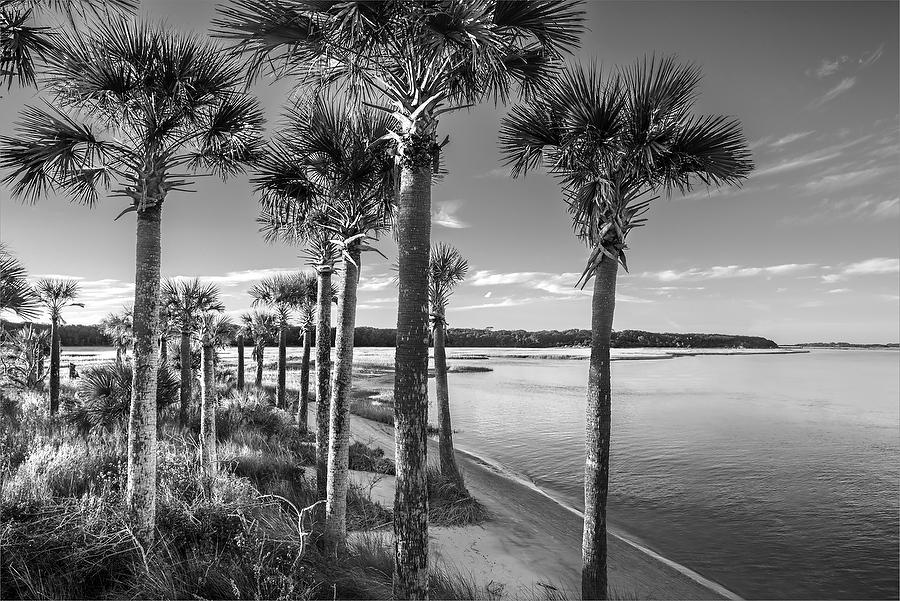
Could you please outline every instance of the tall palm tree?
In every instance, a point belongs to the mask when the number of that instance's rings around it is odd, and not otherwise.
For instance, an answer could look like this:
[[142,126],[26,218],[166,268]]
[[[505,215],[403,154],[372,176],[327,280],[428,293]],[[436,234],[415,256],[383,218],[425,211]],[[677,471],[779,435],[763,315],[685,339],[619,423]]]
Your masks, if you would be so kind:
[[255,386],[261,389],[263,375],[264,353],[266,344],[274,342],[278,329],[278,322],[275,315],[266,312],[254,311],[251,313],[246,313],[242,315],[242,325],[245,330],[249,332],[254,341],[253,357],[256,362],[256,369]]
[[427,492],[425,470],[427,413],[428,313],[427,275],[429,260],[432,179],[439,163],[438,120],[442,114],[475,104],[488,97],[505,101],[516,82],[527,91],[553,71],[551,65],[566,51],[577,45],[583,19],[578,0],[471,1],[463,0],[388,2],[296,2],[289,0],[233,0],[222,7],[213,24],[219,35],[235,40],[235,50],[245,54],[251,78],[270,66],[275,74],[300,74],[300,83],[316,86],[343,85],[352,97],[382,100],[381,109],[392,118],[392,134],[396,142],[399,186],[396,232],[399,250],[399,292],[395,376],[397,487],[394,507],[395,553],[394,595],[401,598],[427,596]]
[[[352,383],[352,360],[358,283],[362,252],[372,249],[367,243],[370,235],[377,235],[389,227],[393,215],[394,183],[393,143],[388,136],[387,120],[368,110],[351,112],[344,106],[318,99],[308,105],[295,107],[267,159],[261,160],[261,170],[254,180],[264,194],[264,203],[287,221],[305,223],[313,212],[320,229],[328,234],[332,244],[340,251],[340,271],[344,280],[339,288],[335,370],[332,376],[332,393],[329,424],[328,474],[326,484],[326,536],[331,544],[341,547],[346,545],[346,506],[349,478],[350,391]],[[304,195],[295,195],[299,182]],[[286,191],[283,182],[290,180]]]
[[234,335],[234,325],[228,317],[216,312],[212,311],[203,313],[200,319],[199,330],[201,338],[202,367],[201,388],[200,451],[200,462],[203,473],[210,479],[215,476],[218,464],[216,441],[216,380],[215,349],[229,343]]
[[9,89],[15,81],[22,87],[36,84],[36,76],[35,61],[51,50],[55,41],[53,28],[34,24],[35,12],[61,13],[74,27],[76,18],[80,21],[111,17],[134,12],[138,2],[133,0],[0,0],[0,86],[4,83]]
[[445,342],[447,324],[446,319],[446,310],[453,288],[463,280],[468,270],[467,260],[463,258],[457,249],[449,245],[439,243],[431,248],[429,275],[429,294],[434,335],[434,363],[438,413],[440,469],[444,476],[454,482],[460,491],[465,491],[464,480],[457,464],[453,445],[450,413]]
[[178,330],[181,338],[180,351],[181,382],[179,420],[182,425],[187,424],[187,414],[191,399],[193,376],[191,354],[191,339],[198,336],[203,315],[210,312],[222,312],[225,308],[219,298],[219,290],[214,284],[202,284],[198,278],[188,280],[167,280],[162,287],[162,302]]
[[159,368],[167,367],[168,363],[168,341],[171,331],[172,324],[168,310],[161,298],[159,309],[159,331],[158,335],[159,359]]
[[[320,225],[321,208],[307,211],[311,188],[306,175],[290,157],[285,161],[278,161],[279,152],[273,152],[260,162],[260,174],[256,183],[263,195],[263,203],[258,220],[265,238],[270,242],[279,240],[289,244],[305,244],[308,263],[315,269],[317,282],[315,319],[316,355],[316,453],[317,499],[325,501],[327,493],[327,467],[331,389],[330,385],[331,367],[331,306],[334,296],[332,279],[338,254],[329,232]],[[294,204],[275,202],[276,198],[294,198]],[[316,516],[317,523],[324,522],[324,508]]]
[[286,398],[286,351],[288,330],[292,313],[301,305],[308,294],[308,280],[304,278],[303,274],[294,273],[290,274],[280,274],[266,278],[251,287],[249,292],[253,299],[252,306],[266,306],[276,314],[278,322],[278,358],[277,373],[276,406],[282,409],[287,409]]
[[132,529],[144,544],[153,540],[156,500],[156,387],[158,364],[157,346],[160,294],[160,228],[162,207],[170,191],[185,191],[193,171],[207,171],[223,177],[236,173],[257,156],[263,117],[256,101],[241,92],[243,69],[226,58],[215,45],[198,35],[176,33],[170,25],[135,24],[108,19],[90,31],[60,34],[47,56],[41,84],[54,94],[53,106],[42,108],[27,107],[13,136],[0,137],[0,167],[13,170],[4,181],[13,183],[13,194],[33,201],[53,190],[68,193],[76,201],[93,206],[103,188],[130,201],[124,213],[136,213],[133,400],[130,406],[126,506]]
[[59,404],[60,337],[59,326],[64,323],[61,312],[67,307],[72,306],[84,307],[83,303],[74,302],[79,292],[79,286],[77,280],[41,279],[35,285],[35,291],[38,297],[48,312],[51,322],[50,388],[49,393],[49,408],[51,416],[58,412]]
[[597,68],[569,68],[556,82],[527,103],[514,107],[500,126],[501,149],[516,176],[542,163],[561,183],[576,234],[590,247],[589,259],[579,283],[583,286],[593,277],[592,341],[586,415],[585,511],[583,546],[582,598],[607,598],[606,505],[608,490],[611,398],[610,373],[610,338],[614,311],[617,268],[620,263],[627,270],[625,252],[628,233],[645,222],[644,215],[658,192],[688,191],[697,182],[707,186],[738,185],[754,168],[738,121],[724,116],[697,116],[692,111],[701,75],[697,66],[679,64],[674,58],[644,59],[606,79]]
[[0,325],[2,325],[3,313],[8,311],[23,319],[29,320],[37,317],[40,313],[40,302],[27,280],[27,271],[19,260],[9,249],[6,245],[0,242]]
[[132,345],[133,341],[133,328],[131,310],[126,307],[117,313],[111,313],[102,319],[99,325],[101,331],[113,344],[116,348],[116,363],[123,363],[126,359],[128,347]]
[[310,363],[312,339],[315,333],[318,277],[315,275],[303,272],[303,285],[306,292],[297,310],[299,324],[303,333],[303,352],[301,366],[301,373],[300,392],[298,396],[298,403],[295,408],[297,423],[301,432],[306,432],[308,428],[308,409],[310,378]]

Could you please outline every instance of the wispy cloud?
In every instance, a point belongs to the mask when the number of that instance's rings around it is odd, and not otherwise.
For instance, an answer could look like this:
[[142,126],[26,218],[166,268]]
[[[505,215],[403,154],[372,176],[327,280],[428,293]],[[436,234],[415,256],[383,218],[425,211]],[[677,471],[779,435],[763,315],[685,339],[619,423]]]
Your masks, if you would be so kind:
[[791,143],[802,139],[814,133],[814,131],[806,131],[802,132],[798,132],[789,134],[782,137],[772,142],[770,146],[776,148],[784,146]]
[[802,214],[786,216],[779,220],[779,225],[808,225],[851,220],[855,221],[888,220],[900,218],[900,197],[884,198],[871,195],[864,195],[837,199],[827,198],[820,200],[811,210],[805,210]]
[[369,276],[361,276],[358,289],[362,291],[368,291],[383,290],[395,284],[395,275],[373,275]]
[[467,228],[471,226],[456,215],[462,204],[462,200],[449,200],[436,203],[433,211],[432,220],[434,224],[453,229]]
[[511,178],[511,173],[509,167],[505,166],[506,167],[498,167],[477,175],[474,177],[477,179],[502,179]]
[[825,274],[821,277],[822,281],[826,283],[833,283],[841,281],[852,276],[877,275],[891,275],[900,273],[900,259],[895,258],[877,257],[861,261],[848,264],[831,273]]
[[884,48],[884,42],[878,48],[871,52],[865,53],[860,57],[859,62],[861,68],[865,68],[875,63],[882,56]]
[[823,95],[810,103],[809,108],[815,109],[820,107],[854,87],[857,78],[854,76],[843,78],[838,84],[829,90]]
[[690,281],[699,281],[713,279],[740,278],[760,276],[779,276],[803,272],[818,266],[814,264],[801,264],[791,263],[770,266],[758,267],[742,266],[738,265],[718,266],[703,268],[696,267],[681,271],[669,270],[641,273],[640,277],[653,279],[663,282]]
[[819,193],[843,189],[867,182],[891,171],[888,167],[881,166],[862,169],[856,169],[822,176],[812,181],[806,183],[802,186],[806,191]]
[[807,70],[806,72],[808,76],[813,76],[819,79],[827,77],[834,74],[839,71],[842,65],[849,61],[849,57],[845,55],[837,58],[824,58],[816,68]]
[[268,277],[286,273],[296,272],[298,268],[265,268],[261,269],[256,269],[228,272],[223,275],[206,275],[202,276],[184,275],[175,275],[171,279],[179,280],[192,279],[196,277],[204,282],[210,283],[225,287],[231,287],[258,281]]

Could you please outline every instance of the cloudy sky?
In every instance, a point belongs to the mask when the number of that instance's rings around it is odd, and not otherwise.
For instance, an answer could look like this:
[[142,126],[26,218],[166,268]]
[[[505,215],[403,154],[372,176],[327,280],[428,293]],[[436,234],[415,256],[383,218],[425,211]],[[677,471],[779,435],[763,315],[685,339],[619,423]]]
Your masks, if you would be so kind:
[[[713,332],[763,335],[782,343],[818,340],[893,342],[900,338],[900,232],[898,100],[898,4],[851,2],[592,2],[580,59],[598,58],[606,68],[650,53],[676,54],[703,67],[704,78],[697,110],[738,116],[752,147],[757,169],[742,189],[697,192],[656,202],[648,225],[630,236],[629,273],[620,277],[615,327],[678,332]],[[503,107],[488,105],[443,120],[441,129],[452,137],[445,156],[450,175],[433,190],[433,239],[455,244],[469,260],[470,276],[454,295],[448,316],[451,326],[538,329],[588,328],[590,320],[588,295],[572,288],[586,260],[586,249],[575,239],[557,185],[542,173],[511,181],[498,158],[496,134]],[[112,220],[123,207],[121,199],[104,199],[92,210],[52,197],[26,207],[0,187],[0,236],[17,252],[32,274],[80,278],[85,308],[68,311],[69,323],[90,323],[132,301],[134,262],[134,219]],[[257,205],[244,176],[224,183],[201,177],[194,194],[172,194],[164,204],[163,276],[198,276],[219,284],[230,312],[248,307],[247,288],[262,275],[303,267],[299,249],[265,244],[255,228]],[[378,247],[389,257],[365,256],[358,323],[387,328],[396,324],[396,291],[390,267],[397,254],[392,240],[383,240]],[[142,0],[142,13],[180,27],[206,30],[215,3],[202,0]],[[11,91],[0,100],[0,131],[8,134],[22,105],[39,101],[34,91]],[[256,88],[275,128],[288,87],[281,83]]]

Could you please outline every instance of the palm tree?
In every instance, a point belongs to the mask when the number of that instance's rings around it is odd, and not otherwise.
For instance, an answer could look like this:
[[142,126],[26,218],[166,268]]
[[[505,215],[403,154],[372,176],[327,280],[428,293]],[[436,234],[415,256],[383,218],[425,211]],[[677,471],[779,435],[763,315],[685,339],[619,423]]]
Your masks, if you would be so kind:
[[241,314],[239,323],[235,325],[235,340],[237,347],[238,358],[237,371],[237,381],[236,385],[238,390],[244,390],[245,384],[245,355],[244,353],[245,339],[252,337],[252,333],[248,326],[249,314]]
[[[331,366],[331,306],[334,296],[332,282],[337,253],[329,232],[320,225],[321,208],[306,211],[310,190],[310,185],[303,170],[289,156],[287,161],[277,161],[278,153],[271,153],[260,163],[260,174],[256,182],[263,195],[263,205],[258,220],[265,238],[270,242],[280,240],[288,244],[306,243],[308,262],[316,271],[316,366],[316,454],[317,500],[325,501],[327,492],[327,467],[331,390],[330,386]],[[294,198],[295,203],[275,202],[276,198]],[[324,509],[316,517],[317,523],[324,521]]]
[[191,339],[199,334],[202,316],[209,312],[222,312],[225,308],[219,299],[219,290],[214,284],[201,284],[198,278],[188,280],[167,280],[162,287],[162,302],[181,335],[180,352],[181,382],[179,420],[182,425],[187,424],[187,414],[191,399],[193,377],[191,355]]
[[278,323],[274,314],[257,311],[250,313],[246,313],[242,315],[242,325],[244,329],[250,333],[254,341],[254,346],[253,357],[257,363],[255,384],[257,388],[261,388],[262,384],[264,355],[265,347],[267,343],[274,342],[278,327]]
[[219,17],[212,21],[218,35],[235,40],[235,50],[245,54],[251,79],[270,66],[275,74],[300,74],[300,83],[316,86],[342,85],[351,96],[384,100],[379,107],[392,117],[392,135],[396,142],[399,187],[396,235],[399,249],[399,291],[395,376],[397,487],[394,507],[395,551],[394,595],[400,598],[427,596],[427,491],[425,469],[427,412],[428,324],[427,276],[429,260],[432,179],[439,163],[438,117],[489,98],[506,101],[514,82],[527,92],[553,71],[552,66],[563,53],[577,45],[583,19],[578,0],[472,1],[464,0],[389,2],[295,2],[288,0],[233,0],[220,9]]
[[27,280],[27,272],[17,257],[10,251],[6,245],[0,242],[0,325],[2,325],[3,312],[8,311],[23,319],[29,320],[37,317],[40,313],[40,305],[39,300]]
[[127,356],[127,348],[133,344],[133,329],[131,309],[124,307],[120,313],[110,313],[100,322],[99,327],[102,333],[107,336],[116,348],[116,363],[123,363]]
[[4,181],[13,183],[13,194],[33,200],[53,190],[69,192],[74,200],[93,206],[104,188],[131,201],[120,217],[130,211],[136,213],[135,300],[133,314],[135,339],[133,401],[130,406],[126,506],[133,531],[144,544],[152,541],[156,502],[156,418],[155,397],[160,289],[160,228],[162,205],[171,191],[186,190],[193,171],[205,170],[223,177],[239,172],[258,155],[263,117],[256,101],[239,92],[244,72],[201,36],[177,33],[168,25],[149,25],[106,20],[90,33],[63,33],[46,57],[43,83],[54,95],[54,106],[43,108],[26,107],[14,136],[0,137],[0,166],[13,171]]
[[9,89],[15,80],[22,87],[36,84],[35,59],[43,56],[52,49],[55,40],[53,28],[32,24],[35,11],[61,12],[74,27],[76,17],[83,21],[92,19],[107,18],[117,15],[110,13],[133,13],[138,2],[130,0],[0,0],[0,86],[4,83]]
[[216,383],[215,348],[224,346],[232,339],[234,332],[234,325],[228,317],[213,311],[201,315],[199,328],[201,336],[202,358],[200,440],[200,464],[203,472],[209,480],[215,476],[218,464],[216,442]]
[[315,332],[315,317],[317,302],[316,296],[318,280],[317,276],[305,272],[301,274],[306,292],[298,308],[298,320],[303,333],[303,352],[301,366],[301,375],[300,392],[298,398],[298,404],[295,408],[298,427],[302,433],[308,430],[308,410],[310,375],[310,362],[312,338]]
[[159,310],[159,326],[158,345],[160,354],[158,364],[160,368],[168,366],[168,340],[171,333],[171,327],[172,325],[167,307],[161,299]]
[[643,217],[658,191],[688,191],[696,182],[715,186],[739,184],[754,168],[738,120],[720,116],[696,116],[692,111],[701,74],[696,65],[679,65],[674,58],[642,60],[606,79],[596,67],[565,70],[556,83],[527,103],[514,107],[500,126],[501,149],[516,176],[543,163],[547,171],[560,180],[577,235],[590,247],[589,259],[579,283],[583,286],[594,276],[592,307],[592,345],[588,385],[586,419],[585,513],[583,545],[582,595],[584,599],[607,598],[606,505],[608,490],[611,397],[610,376],[610,343],[618,263],[627,269],[625,254],[627,234],[645,221]]
[[[391,223],[394,197],[394,166],[386,119],[366,110],[351,112],[343,106],[319,99],[306,106],[294,108],[268,158],[261,161],[260,175],[253,179],[264,194],[264,204],[288,223],[306,223],[313,212],[320,230],[327,233],[333,246],[340,251],[340,272],[344,278],[338,297],[338,316],[336,332],[336,356],[329,421],[328,473],[326,483],[326,536],[330,543],[342,548],[346,546],[346,504],[349,481],[350,392],[352,381],[353,338],[355,326],[357,291],[362,252],[372,248],[367,244],[369,237],[385,231]],[[295,194],[299,182],[302,195]]]
[[256,307],[262,305],[274,311],[278,321],[278,355],[276,401],[276,406],[282,409],[287,409],[286,398],[286,351],[289,322],[292,312],[298,308],[308,294],[309,281],[301,274],[280,274],[263,279],[248,290],[253,299],[252,306]]
[[49,407],[51,415],[56,414],[59,406],[60,335],[59,328],[64,321],[61,314],[63,309],[70,306],[84,307],[83,303],[73,302],[79,291],[78,281],[72,280],[50,279],[41,279],[35,285],[35,290],[38,297],[47,310],[51,321],[51,341]]
[[454,482],[460,491],[465,491],[464,480],[456,462],[455,453],[453,445],[450,413],[445,342],[447,324],[446,319],[446,309],[453,288],[463,280],[468,270],[468,263],[454,247],[441,243],[432,247],[430,256],[429,279],[429,290],[434,338],[434,363],[438,413],[440,469],[444,477]]

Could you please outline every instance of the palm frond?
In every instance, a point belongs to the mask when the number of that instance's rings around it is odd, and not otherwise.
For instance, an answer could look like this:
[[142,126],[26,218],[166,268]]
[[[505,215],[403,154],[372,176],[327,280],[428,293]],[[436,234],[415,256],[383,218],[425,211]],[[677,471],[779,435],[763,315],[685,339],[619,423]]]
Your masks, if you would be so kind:
[[9,311],[24,319],[28,320],[36,318],[40,312],[38,299],[28,282],[26,269],[19,260],[8,248],[4,243],[0,242],[0,312]]
[[114,160],[110,155],[114,147],[98,138],[90,126],[76,122],[72,117],[51,107],[45,111],[27,105],[22,114],[22,120],[16,125],[15,136],[0,136],[0,168],[12,170],[2,181],[12,185],[13,194],[33,202],[50,191],[61,189],[74,195],[72,199],[92,206],[98,197],[98,185],[108,183]]

